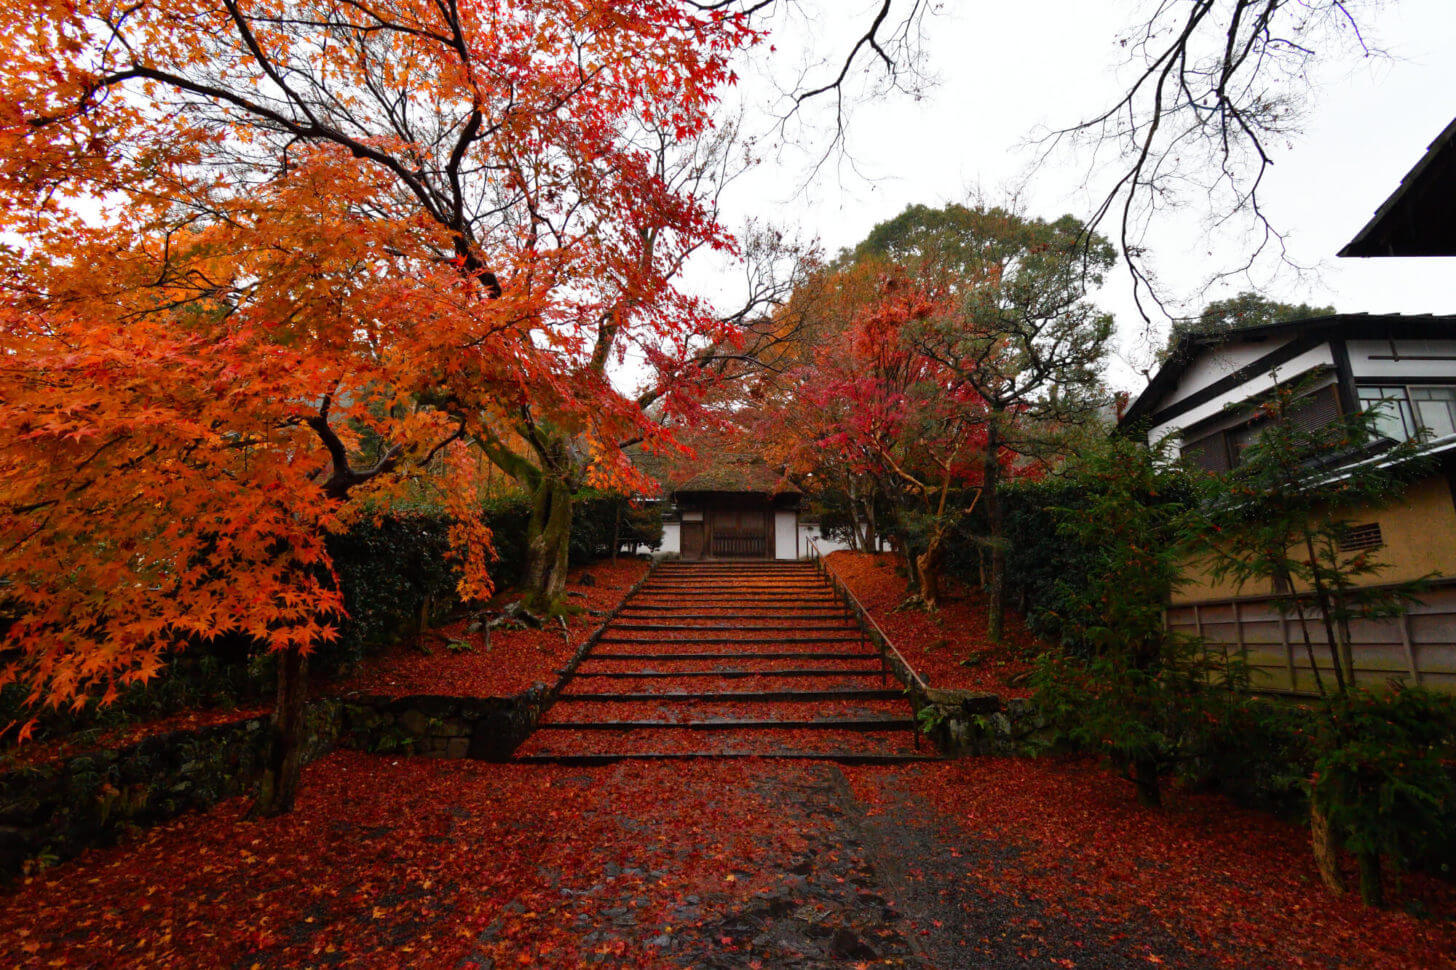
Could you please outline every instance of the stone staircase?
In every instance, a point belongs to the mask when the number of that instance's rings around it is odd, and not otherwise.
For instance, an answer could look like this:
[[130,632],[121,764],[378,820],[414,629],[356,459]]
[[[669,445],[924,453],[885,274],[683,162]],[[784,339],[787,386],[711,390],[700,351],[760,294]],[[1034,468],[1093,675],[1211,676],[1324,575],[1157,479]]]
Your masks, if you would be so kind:
[[812,563],[662,563],[627,601],[573,674],[533,735],[516,751],[516,760],[530,762],[604,763],[629,758],[673,759],[747,757],[832,760],[850,763],[887,763],[930,758],[929,747],[917,738],[909,700],[852,614]]

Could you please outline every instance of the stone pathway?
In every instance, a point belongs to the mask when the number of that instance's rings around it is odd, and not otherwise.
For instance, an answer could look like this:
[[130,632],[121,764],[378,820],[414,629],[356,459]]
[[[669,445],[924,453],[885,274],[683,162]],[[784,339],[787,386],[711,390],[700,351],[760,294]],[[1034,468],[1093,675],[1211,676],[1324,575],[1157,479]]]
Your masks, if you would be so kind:
[[931,756],[917,741],[908,698],[831,584],[809,563],[752,563],[661,564],[623,607],[570,680],[534,736],[516,754],[522,762],[600,763],[625,758],[683,759],[732,757],[827,758],[846,763],[893,763]]
[[[626,847],[589,879],[574,881],[554,856],[537,869],[537,883],[481,934],[476,953],[458,966],[501,967],[504,953],[531,955],[543,965],[660,968],[826,970],[865,967],[895,967],[928,970],[1073,967],[1093,970],[1166,965],[1198,970],[1211,965],[1187,950],[1156,922],[1107,924],[1092,912],[1069,912],[1000,888],[997,874],[1020,864],[1017,849],[946,828],[945,815],[916,794],[912,776],[887,777],[874,768],[843,768],[828,762],[793,764],[780,761],[742,778],[743,791],[723,794],[724,813],[702,817],[689,842],[678,842],[683,807],[623,801],[635,785],[677,785],[682,803],[711,805],[725,775],[705,764],[682,768],[651,762],[627,775],[608,766],[564,781],[591,786],[616,808],[611,821],[593,816],[590,824],[607,824]],[[549,909],[558,923],[552,940],[566,945],[541,961],[539,937],[509,935],[527,915]],[[856,797],[844,771],[874,772],[887,781],[873,805]],[[723,863],[698,872],[703,849],[732,847]],[[774,817],[772,830],[760,826],[765,814]]]

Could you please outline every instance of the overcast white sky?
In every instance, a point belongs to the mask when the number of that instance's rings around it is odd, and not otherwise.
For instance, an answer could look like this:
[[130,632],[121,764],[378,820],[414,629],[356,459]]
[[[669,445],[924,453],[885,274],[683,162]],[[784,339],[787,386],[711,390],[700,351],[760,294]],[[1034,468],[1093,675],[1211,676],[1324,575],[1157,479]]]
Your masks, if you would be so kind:
[[[766,143],[762,165],[727,190],[725,220],[734,228],[752,216],[819,238],[829,253],[858,241],[875,225],[914,203],[937,205],[964,199],[978,188],[993,199],[1020,182],[1035,154],[1025,140],[1039,126],[1063,127],[1112,102],[1127,61],[1115,38],[1147,4],[1131,0],[1019,0],[1015,3],[949,0],[942,15],[930,20],[927,68],[940,81],[917,101],[902,97],[861,105],[852,117],[847,160],[825,166],[805,188],[806,156],[824,148],[798,134],[777,153]],[[1373,16],[1373,38],[1390,58],[1328,65],[1315,81],[1315,102],[1304,133],[1279,151],[1265,200],[1276,222],[1290,231],[1290,254],[1302,263],[1322,264],[1317,277],[1283,276],[1264,286],[1266,294],[1286,301],[1326,303],[1350,312],[1456,312],[1456,259],[1339,260],[1333,255],[1358,231],[1456,112],[1456,0],[1397,0]],[[1194,293],[1211,260],[1237,261],[1240,241],[1222,241],[1212,255],[1192,213],[1149,239],[1165,283],[1191,302],[1182,312],[1196,312],[1204,298]],[[806,30],[799,24],[775,36],[780,76],[805,49],[833,57],[846,49],[846,28],[865,24],[869,0],[821,0],[821,9],[833,11]],[[1143,382],[1127,361],[1141,364],[1143,324],[1131,305],[1131,284],[1123,271],[1112,276],[1097,299],[1119,316],[1123,358],[1108,370],[1113,385],[1138,390]],[[1027,213],[1047,217],[1088,211],[1080,167],[1069,161],[1040,171],[1023,196]],[[769,106],[773,90],[764,77],[749,71],[740,89],[752,112]],[[731,279],[700,268],[693,283],[708,295],[731,287]]]

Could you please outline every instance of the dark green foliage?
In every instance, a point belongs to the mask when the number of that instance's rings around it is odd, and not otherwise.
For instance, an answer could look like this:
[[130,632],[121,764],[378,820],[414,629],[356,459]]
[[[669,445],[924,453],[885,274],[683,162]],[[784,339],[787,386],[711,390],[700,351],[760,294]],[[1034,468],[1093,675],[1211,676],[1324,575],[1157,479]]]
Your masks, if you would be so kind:
[[388,515],[359,523],[346,533],[329,538],[328,548],[344,598],[346,616],[334,641],[320,646],[310,661],[318,673],[329,673],[373,647],[390,643],[403,633],[435,620],[454,605],[457,576],[447,556],[449,521],[442,516],[426,514]]
[[662,509],[660,504],[635,502],[622,494],[588,491],[577,496],[573,503],[573,518],[569,549],[571,564],[584,564],[612,555],[614,537],[624,545],[634,542],[651,550],[659,549],[663,538]]
[[1044,654],[1033,677],[1037,704],[1059,734],[1076,746],[1102,753],[1135,784],[1140,801],[1157,805],[1162,781],[1211,745],[1215,728],[1241,701],[1248,676],[1238,661],[1204,650],[1202,643],[1169,631],[1163,623],[1163,607],[1180,582],[1179,567],[1189,539],[1188,512],[1178,493],[1182,474],[1139,443],[1119,437],[1110,441],[1105,453],[1087,458],[1078,475],[1086,489],[1083,507],[1059,509],[1058,535],[1095,549],[1088,574],[1060,582],[1057,596],[1070,607],[1062,627],[1082,649]]
[[1070,621],[1080,605],[1066,593],[1084,586],[1098,559],[1098,543],[1059,533],[1058,523],[1065,514],[1084,511],[1091,498],[1086,482],[1067,478],[1032,482],[1019,482],[1005,489],[1005,515],[1007,583],[1010,602],[1021,609],[1029,629],[1038,636],[1064,646],[1081,646]]
[[1165,359],[1177,349],[1181,341],[1199,338],[1216,338],[1242,330],[1278,323],[1333,315],[1339,312],[1332,306],[1314,306],[1306,304],[1288,304],[1268,299],[1259,294],[1245,291],[1236,296],[1208,303],[1197,317],[1174,320],[1168,342],[1158,356]]
[[[37,741],[65,736],[81,741],[104,731],[137,722],[158,719],[184,711],[263,703],[271,698],[275,678],[272,657],[252,655],[241,637],[226,637],[211,643],[197,645],[171,658],[157,678],[147,684],[133,684],[122,691],[116,701],[100,709],[93,703],[78,709],[68,708],[36,710],[26,705],[26,690],[17,684],[0,689],[0,727],[36,718],[33,738]],[[14,741],[13,731],[0,738],[0,753]]]
[[1379,856],[1401,869],[1429,859],[1440,848],[1450,852],[1450,830],[1456,819],[1456,782],[1450,763],[1456,755],[1456,698],[1421,689],[1397,687],[1383,692],[1356,690],[1328,701],[1329,719],[1314,768],[1312,792],[1345,845],[1355,853]]
[[[1096,496],[1096,484],[1075,473],[1036,481],[1015,481],[1004,487],[1007,585],[1010,604],[1021,612],[1030,631],[1053,644],[1086,650],[1075,621],[1081,605],[1075,591],[1086,587],[1103,556],[1103,536],[1095,533],[1082,537],[1059,530],[1059,523],[1069,515],[1086,515]],[[981,544],[975,537],[984,534],[984,518],[978,509],[957,535],[947,559],[948,567],[965,582],[974,586],[980,582]],[[1185,480],[1179,478],[1168,481],[1162,499],[1183,509],[1192,505],[1192,491]]]
[[1300,704],[1251,697],[1222,711],[1220,722],[1214,726],[1208,744],[1180,772],[1194,786],[1220,791],[1239,804],[1277,814],[1282,817],[1301,820],[1307,815],[1308,781],[1314,765],[1319,729],[1318,712]]

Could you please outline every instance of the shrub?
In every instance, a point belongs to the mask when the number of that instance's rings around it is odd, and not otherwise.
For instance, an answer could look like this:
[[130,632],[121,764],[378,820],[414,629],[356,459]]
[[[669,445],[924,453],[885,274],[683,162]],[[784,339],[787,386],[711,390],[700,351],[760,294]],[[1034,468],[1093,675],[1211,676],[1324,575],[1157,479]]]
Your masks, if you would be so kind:
[[1197,786],[1221,792],[1240,805],[1269,812],[1288,819],[1305,819],[1308,805],[1308,783],[1315,761],[1319,731],[1318,712],[1297,704],[1250,697],[1224,710],[1210,737],[1209,742],[1181,771],[1185,780]]
[[1327,700],[1328,736],[1314,765],[1311,794],[1335,832],[1360,861],[1361,898],[1373,906],[1383,902],[1380,881],[1382,859],[1401,869],[1450,841],[1447,832],[1456,802],[1456,783],[1448,763],[1456,752],[1456,698],[1421,689],[1396,687],[1382,693],[1360,690]]
[[1058,536],[1094,552],[1086,576],[1062,578],[1055,587],[1057,597],[1069,606],[1062,618],[1064,636],[1080,649],[1043,657],[1034,676],[1038,705],[1064,737],[1080,746],[1102,753],[1134,783],[1140,802],[1158,804],[1161,782],[1204,748],[1225,709],[1236,705],[1247,682],[1243,665],[1204,651],[1201,642],[1170,632],[1163,622],[1163,606],[1180,582],[1178,564],[1190,535],[1186,506],[1176,498],[1181,478],[1157,453],[1126,439],[1111,440],[1103,453],[1090,456],[1079,475],[1086,505],[1055,510]]

